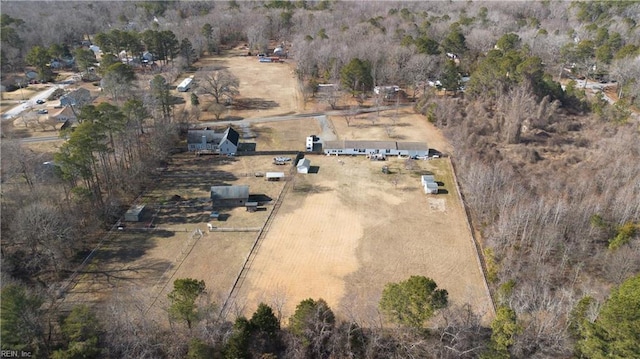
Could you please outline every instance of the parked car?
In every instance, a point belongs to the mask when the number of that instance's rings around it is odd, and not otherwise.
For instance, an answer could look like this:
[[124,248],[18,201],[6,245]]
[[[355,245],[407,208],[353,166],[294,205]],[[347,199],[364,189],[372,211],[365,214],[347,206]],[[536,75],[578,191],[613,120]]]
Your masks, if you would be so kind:
[[37,110],[37,113],[40,114],[47,114],[48,112],[48,110],[46,109],[41,109]]
[[39,104],[44,104],[45,102],[45,100],[43,99],[40,99],[36,100],[36,103]]
[[289,157],[274,157],[274,161],[277,162],[290,162],[291,160],[291,158]]

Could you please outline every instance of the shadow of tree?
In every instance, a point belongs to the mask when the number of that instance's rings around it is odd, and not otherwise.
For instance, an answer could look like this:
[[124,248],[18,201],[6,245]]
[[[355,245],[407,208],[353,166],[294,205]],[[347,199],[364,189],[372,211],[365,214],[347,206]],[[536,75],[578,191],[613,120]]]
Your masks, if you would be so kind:
[[240,98],[235,100],[234,101],[234,107],[239,110],[251,110],[270,109],[275,108],[280,106],[277,102],[270,100],[266,100],[258,98]]

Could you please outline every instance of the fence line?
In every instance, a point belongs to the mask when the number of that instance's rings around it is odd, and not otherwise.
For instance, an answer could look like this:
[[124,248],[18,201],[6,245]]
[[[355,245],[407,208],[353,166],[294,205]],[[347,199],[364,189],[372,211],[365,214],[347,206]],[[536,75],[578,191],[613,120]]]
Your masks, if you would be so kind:
[[219,227],[213,227],[208,230],[211,232],[259,232],[263,229],[260,227],[237,228]]
[[288,180],[283,187],[278,196],[272,210],[256,238],[245,260],[241,269],[236,277],[233,285],[220,310],[219,317],[225,315],[229,305],[234,301],[237,295],[237,291],[243,283],[247,273],[257,255],[258,250],[263,240],[270,228],[274,218],[278,211],[285,195],[289,190],[292,185],[293,181]]
[[162,286],[157,292],[152,302],[146,310],[145,316],[155,304],[162,293],[168,285],[175,274],[179,269],[184,261],[192,251],[199,239],[201,239],[205,234],[199,229],[195,229],[190,237],[187,241],[183,246],[180,253],[177,258],[173,261],[178,264],[172,272],[172,274],[166,279],[167,275],[172,269],[173,263],[168,265],[167,269],[164,271],[154,286],[154,290],[158,288],[158,287],[163,281],[164,283]]
[[[60,299],[62,300],[53,306],[56,307],[62,304],[66,299],[65,295],[71,287],[75,287],[76,283],[81,271],[85,268],[88,263],[95,255],[107,240],[112,238],[113,234],[116,229],[120,224],[120,220],[111,226],[109,230],[103,237],[100,241],[91,251],[84,259],[78,267],[74,271],[60,286],[56,292],[55,299]],[[137,203],[142,196],[141,194],[136,197],[132,203]]]
[[447,158],[451,170],[454,183],[458,194],[458,198],[463,206],[465,213],[467,227],[471,235],[471,239],[475,249],[477,262],[482,274],[485,289],[489,297],[494,316],[495,316],[496,310],[494,299],[488,284],[488,279],[486,263],[484,257],[482,246],[476,237],[475,232],[471,223],[472,219],[470,211],[466,203],[458,182],[453,161],[449,158]]

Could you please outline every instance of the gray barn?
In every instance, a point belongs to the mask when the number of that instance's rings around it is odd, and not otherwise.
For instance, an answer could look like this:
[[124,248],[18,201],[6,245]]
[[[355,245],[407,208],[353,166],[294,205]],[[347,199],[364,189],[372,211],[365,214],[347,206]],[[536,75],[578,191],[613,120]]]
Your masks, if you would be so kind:
[[145,205],[134,205],[126,212],[124,216],[124,220],[128,222],[136,222],[140,221],[141,218],[144,210],[145,209]]
[[233,207],[244,206],[248,200],[249,196],[249,185],[241,185],[237,186],[211,186],[211,198],[213,206],[224,207]]

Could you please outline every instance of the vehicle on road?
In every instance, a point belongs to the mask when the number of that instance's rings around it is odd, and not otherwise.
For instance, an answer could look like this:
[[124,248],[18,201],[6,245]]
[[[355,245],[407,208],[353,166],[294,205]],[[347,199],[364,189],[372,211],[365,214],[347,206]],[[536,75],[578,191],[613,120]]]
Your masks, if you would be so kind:
[[35,103],[40,104],[44,104],[46,101],[43,99],[39,99],[35,101],[37,102]]
[[274,161],[277,162],[290,162],[291,160],[291,158],[287,157],[274,157]]
[[36,111],[38,112],[36,113],[41,114],[48,114],[48,110],[46,109],[40,109]]

